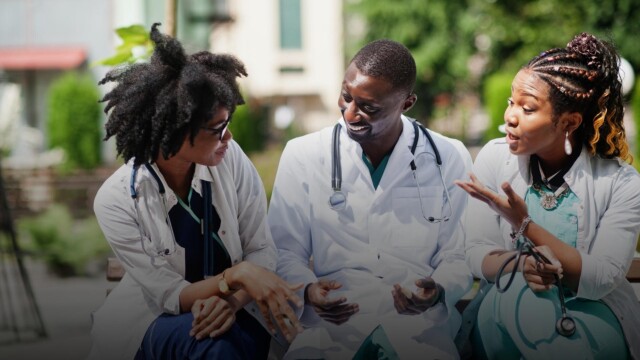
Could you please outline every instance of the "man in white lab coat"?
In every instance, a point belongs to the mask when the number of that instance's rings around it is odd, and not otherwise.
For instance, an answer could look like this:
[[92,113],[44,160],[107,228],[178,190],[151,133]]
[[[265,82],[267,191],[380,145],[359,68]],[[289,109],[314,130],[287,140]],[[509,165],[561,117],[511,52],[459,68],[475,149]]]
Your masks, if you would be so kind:
[[343,115],[338,125],[290,141],[282,154],[267,218],[279,253],[278,274],[291,283],[304,282],[305,306],[300,315],[305,329],[291,344],[285,358],[303,358],[348,359],[385,355],[390,358],[458,358],[453,339],[460,325],[460,316],[454,305],[471,286],[471,276],[464,259],[464,233],[461,224],[468,198],[452,181],[466,177],[471,165],[471,157],[461,142],[419,128],[403,114],[418,100],[413,91],[416,75],[415,61],[406,47],[390,40],[378,40],[367,45],[356,54],[346,70],[338,103]]

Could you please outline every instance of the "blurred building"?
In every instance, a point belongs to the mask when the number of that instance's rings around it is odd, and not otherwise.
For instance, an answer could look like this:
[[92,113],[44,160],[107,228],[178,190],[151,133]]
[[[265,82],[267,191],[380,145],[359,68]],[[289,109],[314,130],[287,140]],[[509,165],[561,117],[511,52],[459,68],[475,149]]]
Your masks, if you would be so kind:
[[[266,106],[272,120],[283,126],[291,120],[299,131],[312,131],[334,122],[339,115],[337,102],[345,61],[343,35],[343,0],[177,0],[177,36],[183,43],[188,53],[204,49],[235,54],[246,64],[250,76],[241,81],[245,94],[256,102]],[[119,41],[114,32],[115,28],[141,23],[148,28],[155,22],[165,22],[165,1],[155,0],[0,0],[0,83],[18,84],[20,103],[19,119],[10,120],[40,130],[44,149],[46,148],[47,98],[51,83],[66,71],[73,70],[92,73],[97,82],[109,69],[103,66],[91,66],[94,62],[112,56]],[[113,153],[107,144],[106,159],[113,158]]]
[[212,26],[211,41],[212,51],[233,53],[245,63],[249,76],[243,80],[243,87],[249,96],[257,99],[269,106],[272,119],[283,127],[291,119],[301,131],[309,132],[331,124],[340,116],[337,105],[344,69],[343,0],[325,0],[321,1],[307,0],[227,0],[219,8],[228,20]]
[[109,56],[113,48],[113,6],[111,0],[0,0],[0,83],[10,83],[19,85],[21,102],[20,120],[26,125],[40,130],[45,134],[44,139],[46,143],[47,97],[49,85],[64,72],[68,70],[91,71],[96,79],[107,70],[87,66],[93,61]]

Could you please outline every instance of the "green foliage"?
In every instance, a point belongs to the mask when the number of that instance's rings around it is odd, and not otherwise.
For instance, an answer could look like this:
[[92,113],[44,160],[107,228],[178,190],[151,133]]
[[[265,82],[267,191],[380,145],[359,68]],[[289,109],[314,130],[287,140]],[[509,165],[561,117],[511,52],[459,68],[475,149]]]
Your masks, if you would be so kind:
[[504,114],[507,104],[507,100],[511,95],[511,86],[513,78],[516,74],[503,72],[504,73],[496,73],[488,77],[484,83],[483,94],[483,100],[485,109],[489,117],[489,125],[484,134],[484,141],[486,142],[492,139],[504,136],[498,129],[498,126],[504,124]]
[[478,6],[480,20],[476,32],[488,36],[491,40],[491,46],[489,50],[489,72],[493,72],[506,66],[511,69],[518,68],[540,52],[555,47],[563,47],[576,35],[582,32],[589,32],[603,38],[610,38],[616,43],[621,54],[637,69],[640,65],[640,49],[637,45],[637,38],[636,34],[640,33],[640,2],[627,0],[592,0],[580,1],[544,0],[521,2],[506,0],[485,1],[475,0]]
[[[588,0],[580,1],[548,0],[526,1],[496,0],[407,0],[402,3],[384,0],[349,0],[346,7],[347,13],[364,18],[366,25],[364,38],[348,46],[348,58],[365,43],[378,38],[389,38],[405,44],[413,53],[418,67],[418,81],[416,87],[419,100],[410,115],[422,119],[432,114],[433,101],[438,94],[477,90],[481,79],[469,71],[469,64],[487,62],[482,73],[488,75],[497,72],[515,72],[541,51],[556,47],[563,47],[576,35],[585,31],[614,41],[623,57],[627,59],[635,69],[640,68],[640,48],[637,44],[637,36],[640,32],[640,1],[626,0]],[[346,40],[351,42],[352,35],[347,33]]]
[[100,109],[98,88],[92,78],[87,75],[81,75],[75,72],[68,72],[52,84],[49,95],[48,122],[49,148],[60,147],[65,151],[66,158],[64,167],[68,170],[78,167],[90,169],[99,165],[101,161]]
[[635,140],[634,164],[638,169],[640,162],[640,78],[634,85],[633,93],[631,97],[630,102],[631,108],[633,112],[633,118],[636,131]]
[[154,47],[153,43],[150,39],[148,30],[143,25],[130,25],[132,26],[117,28],[115,31],[122,41],[122,42],[116,49],[116,54],[108,58],[96,62],[95,64],[110,66],[115,66],[127,63],[133,63],[142,60],[149,59],[153,51]]
[[267,141],[268,131],[268,117],[265,110],[257,104],[248,101],[245,105],[238,106],[233,115],[233,121],[229,124],[229,129],[233,135],[233,139],[237,142],[246,153],[254,152],[263,150]]
[[55,273],[62,276],[88,275],[88,266],[93,260],[102,259],[111,251],[103,235],[95,217],[75,221],[66,207],[61,205],[53,205],[43,213],[35,217],[21,220],[18,225],[20,232],[26,234],[30,241],[24,248],[44,260],[48,267]]
[[414,56],[418,71],[416,89],[419,99],[411,113],[415,118],[426,118],[432,113],[434,97],[441,93],[452,93],[458,86],[466,86],[465,81],[468,77],[468,60],[475,50],[472,39],[477,22],[471,2],[466,0],[413,0],[403,1],[401,5],[396,2],[383,0],[361,0],[346,7],[348,11],[364,16],[367,26],[365,36],[355,49],[350,49],[351,55],[364,44],[380,38],[387,38],[400,42],[409,48]]

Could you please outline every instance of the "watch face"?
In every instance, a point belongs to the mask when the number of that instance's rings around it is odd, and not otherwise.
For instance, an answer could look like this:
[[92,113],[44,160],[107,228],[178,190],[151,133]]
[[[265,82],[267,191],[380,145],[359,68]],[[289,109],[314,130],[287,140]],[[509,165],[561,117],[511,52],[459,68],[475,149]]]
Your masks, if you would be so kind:
[[230,289],[225,279],[223,277],[219,282],[219,288],[220,292],[224,295],[227,295],[230,291]]

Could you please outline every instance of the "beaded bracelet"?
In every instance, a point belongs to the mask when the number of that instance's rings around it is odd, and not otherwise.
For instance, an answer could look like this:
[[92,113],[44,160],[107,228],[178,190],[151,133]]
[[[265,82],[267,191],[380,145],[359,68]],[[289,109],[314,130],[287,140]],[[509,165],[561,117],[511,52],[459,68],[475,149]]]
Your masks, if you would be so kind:
[[523,221],[520,227],[517,232],[511,232],[510,236],[513,242],[516,242],[522,236],[526,229],[529,224],[532,220],[531,216],[527,215]]

